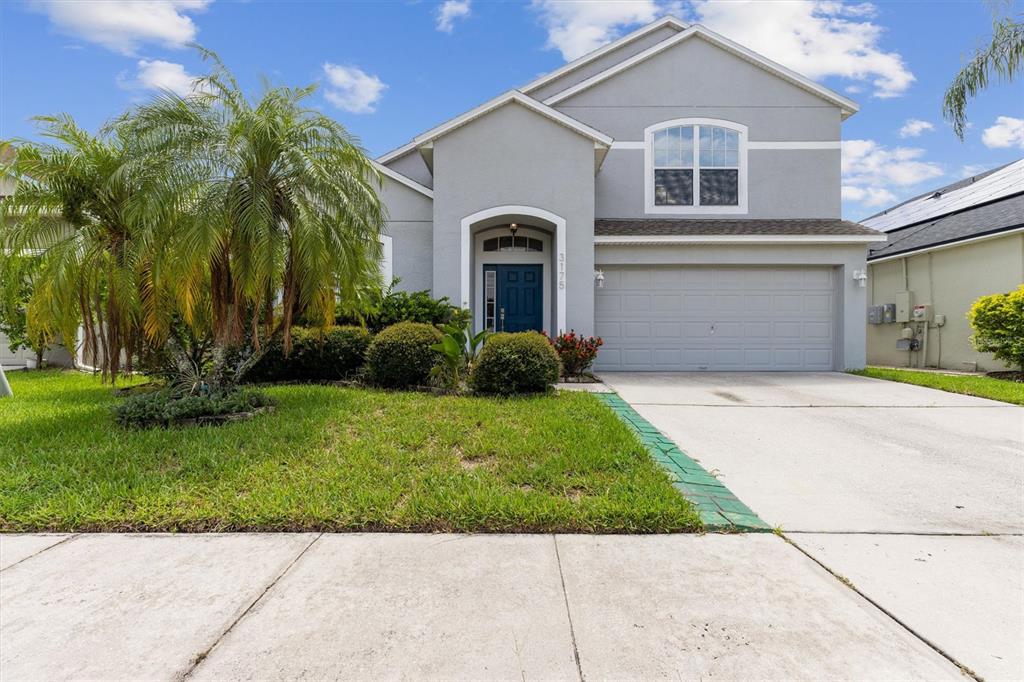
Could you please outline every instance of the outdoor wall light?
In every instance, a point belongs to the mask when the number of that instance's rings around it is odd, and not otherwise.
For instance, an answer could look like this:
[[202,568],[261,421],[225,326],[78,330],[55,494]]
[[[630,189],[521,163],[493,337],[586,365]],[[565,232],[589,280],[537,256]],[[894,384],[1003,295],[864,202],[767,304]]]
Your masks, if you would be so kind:
[[514,223],[510,223],[509,228],[512,236],[515,237],[515,235],[518,229],[518,224],[513,222]]
[[595,270],[594,275],[595,283],[597,288],[603,288],[604,284],[605,276],[602,270]]
[[868,273],[864,270],[853,270],[853,280],[862,288],[866,287],[866,283],[868,279]]

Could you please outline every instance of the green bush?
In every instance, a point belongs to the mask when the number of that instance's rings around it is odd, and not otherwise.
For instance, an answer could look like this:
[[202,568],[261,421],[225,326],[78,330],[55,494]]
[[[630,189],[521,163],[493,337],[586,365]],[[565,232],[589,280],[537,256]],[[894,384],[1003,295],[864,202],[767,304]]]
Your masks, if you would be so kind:
[[[385,328],[400,322],[416,322],[435,326],[458,322],[469,318],[469,311],[460,309],[452,305],[447,297],[436,299],[431,296],[429,291],[408,292],[404,291],[394,291],[389,289],[380,300],[373,311],[365,316],[365,324],[372,332],[377,333]],[[342,316],[336,321],[340,324],[354,324],[357,320]]]
[[442,340],[442,333],[429,324],[410,322],[400,322],[384,329],[372,341],[367,352],[367,365],[368,379],[379,386],[398,388],[428,384],[432,368],[440,361],[440,354],[432,347]]
[[547,339],[541,334],[532,331],[517,333],[499,333],[490,336],[480,353],[471,375],[471,385],[477,392],[509,395],[513,394],[545,391],[558,380],[560,369],[559,357]]
[[1016,290],[1003,294],[997,294],[981,297],[973,305],[968,314],[968,319],[975,332],[971,340],[977,350],[992,353],[995,358],[1024,371],[1024,284]]
[[178,396],[168,390],[157,391],[132,395],[115,407],[115,417],[122,426],[143,428],[172,425],[176,422],[203,417],[243,413],[262,407],[273,405],[273,400],[259,391],[235,391],[226,395],[215,397],[196,395]]
[[364,328],[352,326],[336,326],[322,330],[315,328],[294,327],[292,331],[292,347],[290,355],[285,358],[281,339],[274,339],[266,353],[246,375],[246,380],[252,382],[295,381],[333,381],[351,377],[362,367],[371,338]]

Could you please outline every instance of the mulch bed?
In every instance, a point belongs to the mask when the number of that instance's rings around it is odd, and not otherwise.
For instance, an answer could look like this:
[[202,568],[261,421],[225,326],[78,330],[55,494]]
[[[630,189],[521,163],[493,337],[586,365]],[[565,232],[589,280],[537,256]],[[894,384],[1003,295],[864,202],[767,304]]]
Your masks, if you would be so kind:
[[1024,372],[1020,371],[1000,371],[996,372],[990,372],[986,373],[987,377],[1018,383],[1024,383]]

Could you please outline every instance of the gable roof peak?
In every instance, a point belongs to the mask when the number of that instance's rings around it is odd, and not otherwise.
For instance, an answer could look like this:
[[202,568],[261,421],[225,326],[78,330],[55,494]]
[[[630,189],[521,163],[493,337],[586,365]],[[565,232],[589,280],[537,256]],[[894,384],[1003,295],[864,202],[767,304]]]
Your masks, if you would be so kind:
[[680,32],[580,82],[545,99],[543,103],[553,106],[564,100],[646,60],[677,44],[696,36],[730,53],[839,107],[844,120],[859,110],[857,103],[791,69],[780,64],[700,24],[692,24]]

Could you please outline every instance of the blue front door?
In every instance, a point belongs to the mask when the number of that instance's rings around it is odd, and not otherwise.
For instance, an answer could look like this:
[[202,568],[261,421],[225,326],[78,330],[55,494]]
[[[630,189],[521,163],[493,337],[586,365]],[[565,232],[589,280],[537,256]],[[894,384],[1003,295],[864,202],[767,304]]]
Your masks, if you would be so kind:
[[488,327],[497,331],[516,332],[531,330],[541,331],[543,327],[543,302],[542,265],[484,265],[485,281],[494,281],[495,287],[492,292],[484,291],[484,307],[487,311]]

